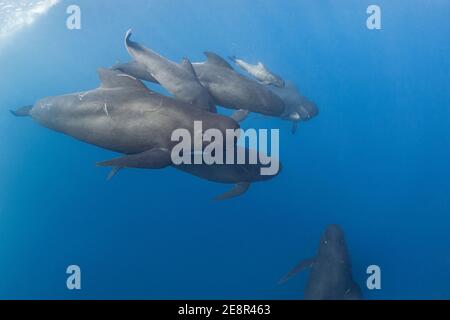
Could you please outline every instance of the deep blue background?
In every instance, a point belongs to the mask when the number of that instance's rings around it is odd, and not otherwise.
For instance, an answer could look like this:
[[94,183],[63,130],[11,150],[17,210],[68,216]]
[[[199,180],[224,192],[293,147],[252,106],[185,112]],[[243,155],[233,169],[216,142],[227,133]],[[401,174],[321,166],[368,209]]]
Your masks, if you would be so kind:
[[[382,31],[371,31],[366,28],[366,7],[374,1],[256,1],[252,0],[130,1],[80,0],[73,2],[63,1],[38,21],[0,44],[0,298],[301,298],[308,273],[301,274],[285,286],[277,287],[275,282],[301,259],[313,256],[325,225],[336,222],[344,228],[352,257],[354,277],[364,288],[367,265],[378,264],[382,270],[382,291],[363,291],[368,299],[450,298],[450,41],[450,2],[444,0],[424,1],[375,1],[382,8]],[[245,196],[218,204],[210,200],[230,186],[211,183],[172,169],[153,171],[125,170],[109,182],[105,181],[107,170],[95,167],[95,162],[111,158],[113,154],[48,130],[27,119],[13,118],[8,109],[33,103],[41,97],[97,88],[96,68],[129,60],[122,41],[126,30],[133,26],[135,39],[176,61],[187,55],[194,61],[203,60],[203,49],[225,55],[235,54],[252,62],[261,61],[286,79],[294,80],[304,94],[317,103],[321,112],[317,118],[301,125],[296,136],[291,135],[289,122],[252,115],[243,127],[280,128],[283,173],[274,180],[253,185]],[[75,2],[82,8],[82,31],[70,31],[65,28],[66,7]],[[65,268],[72,263],[82,267],[82,291],[67,291]]]

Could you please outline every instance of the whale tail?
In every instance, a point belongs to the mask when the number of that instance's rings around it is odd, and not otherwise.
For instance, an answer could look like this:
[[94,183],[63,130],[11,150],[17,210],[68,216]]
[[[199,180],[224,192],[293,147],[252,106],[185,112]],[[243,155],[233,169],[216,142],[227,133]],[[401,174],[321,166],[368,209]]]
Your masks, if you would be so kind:
[[19,117],[23,117],[30,116],[30,113],[33,107],[34,106],[28,105],[30,106],[24,106],[19,108],[15,110],[10,110],[10,111],[14,116]]

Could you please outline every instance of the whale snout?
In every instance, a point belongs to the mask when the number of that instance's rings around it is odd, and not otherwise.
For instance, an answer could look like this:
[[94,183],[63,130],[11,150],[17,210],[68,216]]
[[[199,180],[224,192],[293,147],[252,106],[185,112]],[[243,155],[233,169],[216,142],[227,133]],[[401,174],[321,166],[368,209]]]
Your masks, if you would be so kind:
[[324,238],[328,241],[333,242],[340,242],[344,240],[344,235],[343,231],[340,226],[336,225],[337,224],[332,224],[327,227],[324,234]]
[[297,112],[299,113],[301,120],[306,121],[310,120],[315,117],[319,114],[319,110],[316,104],[312,102],[304,102],[297,107]]

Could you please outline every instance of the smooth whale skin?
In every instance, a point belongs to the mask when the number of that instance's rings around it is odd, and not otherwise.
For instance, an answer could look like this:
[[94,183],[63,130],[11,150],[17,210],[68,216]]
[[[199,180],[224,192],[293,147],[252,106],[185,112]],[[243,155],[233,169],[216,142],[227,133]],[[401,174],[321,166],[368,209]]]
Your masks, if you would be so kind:
[[269,89],[283,100],[285,104],[285,112],[281,115],[281,119],[293,121],[293,127],[292,132],[295,133],[299,121],[307,121],[313,118],[318,115],[319,111],[318,107],[315,103],[310,101],[304,96],[300,92],[296,86],[292,81],[286,81],[284,87],[268,86]]
[[[279,169],[275,175],[261,175],[261,168],[268,166],[264,165],[259,161],[254,164],[249,163],[248,161],[244,164],[239,164],[237,161],[237,153],[239,149],[245,153],[247,161],[250,157],[250,154],[256,155],[256,150],[249,149],[239,146],[234,146],[234,151],[235,159],[234,164],[213,164],[209,165],[205,164],[191,164],[171,165],[175,168],[205,180],[227,184],[235,184],[234,188],[227,192],[215,198],[215,200],[223,200],[233,198],[241,195],[246,192],[253,182],[265,181],[273,178],[281,172],[281,163],[278,163]],[[226,152],[230,151],[228,148]],[[278,159],[274,160],[272,161],[278,161]]]
[[139,74],[132,75],[138,78],[143,76],[146,72],[150,76],[146,78],[153,78],[178,99],[184,102],[195,105],[205,110],[213,110],[215,107],[207,89],[199,82],[191,63],[187,58],[184,58],[181,64],[175,63],[163,57],[150,49],[145,47],[138,43],[131,40],[131,29],[126,33],[125,44],[127,50],[137,63],[143,66],[144,71],[139,71],[136,67],[136,62],[130,66]]
[[[223,58],[211,52],[204,52],[208,59],[204,62],[191,63],[201,84],[208,89],[210,95],[213,99],[215,104],[228,108],[249,111],[259,113],[266,115],[280,117],[285,111],[285,105],[283,100],[263,85],[251,79],[245,77],[236,72]],[[142,66],[138,67],[139,63],[133,62],[116,65],[113,68],[140,79],[157,83],[160,82]]]
[[305,260],[300,263],[296,267],[280,280],[280,283],[284,283],[301,271],[311,267],[311,272],[308,281],[304,296],[305,300],[358,300],[363,299],[361,291],[359,287],[352,278],[351,264],[349,255],[347,249],[343,231],[338,225],[329,225],[323,235],[322,235],[318,251],[317,256],[311,259]]
[[146,88],[144,84],[138,80],[120,72],[107,69],[99,69],[98,73],[101,80],[101,87],[90,91],[40,99],[32,108],[27,107],[18,109],[18,115],[23,116],[27,114],[40,124],[48,128],[65,134],[87,143],[130,156],[112,161],[106,161],[103,165],[118,167],[159,168],[172,164],[168,154],[177,142],[171,141],[171,134],[176,129],[182,128],[187,129],[193,136],[194,128],[194,121],[202,121],[203,129],[217,128],[225,135],[226,129],[236,129],[240,126],[233,120],[227,117],[201,110],[172,98],[161,95]]
[[211,52],[205,52],[207,59],[205,62],[197,63],[192,64],[200,81],[209,91],[217,104],[226,107],[241,110],[245,110],[271,116],[279,116],[285,112],[285,104],[281,98],[256,81],[245,77],[236,72],[225,60],[216,54]]
[[232,56],[228,58],[232,61],[242,69],[251,75],[260,82],[265,85],[271,85],[279,87],[284,87],[285,83],[283,79],[279,76],[268,70],[262,62],[258,62],[255,66],[243,60],[236,57],[236,56]]
[[138,79],[154,83],[159,83],[146,69],[143,65],[139,63],[135,60],[133,60],[127,63],[118,63],[112,66],[110,69],[122,72],[123,73],[130,75]]

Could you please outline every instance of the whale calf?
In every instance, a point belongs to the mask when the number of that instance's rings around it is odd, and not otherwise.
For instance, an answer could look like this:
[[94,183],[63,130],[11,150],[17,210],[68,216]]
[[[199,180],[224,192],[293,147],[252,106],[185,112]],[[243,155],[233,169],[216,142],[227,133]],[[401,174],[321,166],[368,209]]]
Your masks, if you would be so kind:
[[[184,102],[189,103],[207,110],[214,110],[215,107],[207,89],[199,82],[191,63],[187,58],[184,58],[181,64],[175,63],[163,57],[150,49],[145,47],[138,43],[131,40],[131,29],[126,33],[125,41],[125,45],[129,54],[133,57],[135,61],[141,65],[146,72],[141,72],[135,77],[142,76],[146,73],[150,74],[152,78],[156,79],[161,85],[178,99]],[[135,71],[139,71],[134,63],[133,67]]]
[[11,112],[17,116],[30,116],[38,123],[48,128],[65,134],[77,139],[125,155],[119,158],[101,162],[100,166],[112,166],[116,172],[119,168],[162,168],[171,165],[170,151],[177,142],[171,140],[171,133],[176,129],[185,128],[194,136],[194,121],[201,121],[204,130],[214,128],[225,134],[227,129],[237,130],[240,126],[233,120],[227,117],[205,111],[175,99],[161,95],[148,89],[142,82],[126,74],[107,69],[99,69],[98,73],[101,81],[101,87],[88,91],[41,99],[33,106],[23,107]]
[[285,83],[283,79],[279,76],[268,70],[265,65],[260,62],[258,62],[255,66],[235,56],[231,56],[228,58],[232,61],[242,69],[251,75],[260,82],[265,85],[271,85],[279,87],[284,87]]
[[291,271],[280,280],[279,284],[283,284],[299,272],[308,268],[312,268],[308,281],[304,296],[308,300],[358,300],[362,299],[362,294],[359,287],[352,278],[351,265],[350,258],[347,249],[343,231],[338,225],[329,225],[326,229],[321,239],[316,257],[302,261]]
[[[227,61],[216,54],[211,52],[205,52],[206,61],[192,63],[196,75],[201,84],[207,89],[215,104],[226,108],[237,109],[239,113],[246,112],[254,112],[277,117],[281,116],[285,111],[285,103],[281,98],[263,85],[251,79],[245,77],[236,72]],[[146,69],[143,65],[136,61],[127,63],[114,65],[113,68],[137,78],[144,80],[159,83],[158,79]]]

